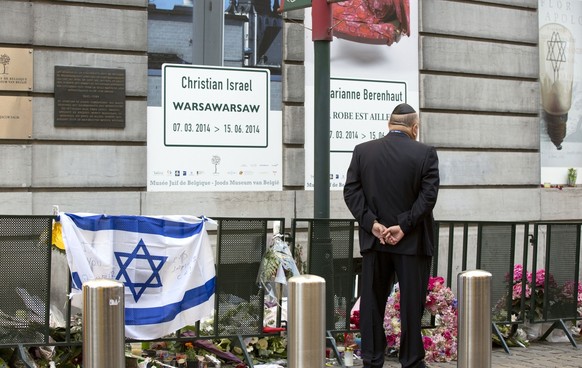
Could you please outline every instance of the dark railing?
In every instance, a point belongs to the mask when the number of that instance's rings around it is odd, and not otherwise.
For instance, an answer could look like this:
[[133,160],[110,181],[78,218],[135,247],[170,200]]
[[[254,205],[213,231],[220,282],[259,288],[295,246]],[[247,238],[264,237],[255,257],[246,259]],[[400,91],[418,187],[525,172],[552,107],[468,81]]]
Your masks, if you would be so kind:
[[[578,315],[577,309],[578,287],[580,280],[580,251],[581,225],[574,223],[566,224],[548,223],[546,224],[535,224],[533,238],[536,243],[534,250],[532,266],[532,292],[531,304],[527,307],[530,312],[530,322],[553,322],[552,326],[544,333],[540,339],[546,339],[555,328],[562,328],[572,345],[577,346],[564,321],[577,319]],[[537,268],[539,264],[544,264],[544,268]],[[545,252],[542,251],[545,245]],[[540,273],[541,269],[545,270]]]
[[[576,345],[564,322],[579,319],[577,308],[578,287],[580,280],[580,257],[581,223],[472,222],[438,221],[435,250],[431,275],[444,275],[448,287],[456,289],[455,276],[464,270],[481,269],[492,273],[492,330],[508,348],[497,326],[510,325],[515,330],[520,323],[553,322],[552,326],[542,335],[543,340],[555,328],[563,329],[572,344]],[[0,296],[0,347],[13,347],[16,355],[26,347],[38,345],[78,346],[82,343],[71,336],[71,303],[65,306],[66,322],[61,341],[50,341],[49,336],[51,293],[51,242],[52,216],[0,216],[0,275],[3,279]],[[199,322],[195,324],[195,336],[167,338],[174,341],[228,337],[242,345],[244,336],[263,336],[264,292],[256,282],[262,258],[272,239],[273,229],[278,226],[285,233],[285,223],[283,218],[214,218],[218,224],[216,228],[210,228],[209,233],[215,244],[217,279],[212,333],[204,335]],[[358,295],[359,254],[353,254],[357,240],[357,226],[353,220],[339,219],[293,219],[289,239],[292,248],[304,247],[306,259],[296,260],[307,265],[302,271],[326,278],[326,298],[329,302],[326,308],[328,337],[336,350],[333,334],[341,332],[358,332],[350,328],[350,313]],[[247,305],[247,313],[237,314],[232,305]],[[521,276],[516,281],[514,269],[520,265],[524,268]],[[284,324],[279,307],[276,326]],[[424,324],[428,327],[436,322],[428,315]],[[252,359],[245,355],[248,364],[252,367]]]
[[50,343],[50,309],[52,217],[40,216],[0,216],[0,277],[2,281],[0,296],[0,347],[5,346],[15,347],[13,358],[27,346],[46,345]]
[[[231,337],[236,339],[250,367],[254,366],[243,342],[243,336],[263,336],[264,318],[265,292],[259,285],[257,278],[262,260],[267,248],[269,239],[272,238],[272,228],[277,221],[284,230],[284,219],[250,218],[216,218],[218,225],[217,232],[216,267],[215,310],[213,324],[214,338]],[[280,308],[277,320],[280,325]],[[196,336],[202,336],[201,332],[197,330]]]
[[[447,259],[446,267],[441,267],[442,263],[438,264],[438,274],[446,274],[447,286],[456,288],[454,275],[466,269],[481,269],[492,273],[491,290],[493,331],[499,338],[505,350],[510,352],[505,340],[498,328],[499,325],[511,325],[512,334],[517,330],[517,325],[527,322],[534,323],[553,322],[552,326],[539,339],[544,339],[556,328],[562,329],[572,344],[577,346],[564,321],[576,321],[579,317],[576,309],[578,285],[580,281],[580,223],[466,222],[453,222],[439,221],[438,260]],[[561,292],[565,287],[569,293]]]
[[343,219],[293,219],[292,224],[291,238],[294,242],[292,249],[297,245],[300,232],[307,232],[306,242],[307,250],[307,273],[316,275],[325,279],[326,295],[326,329],[327,339],[336,356],[341,359],[334,336],[336,333],[349,332],[358,332],[350,329],[350,320],[351,310],[357,298],[355,291],[356,279],[354,269],[354,245],[355,221]]

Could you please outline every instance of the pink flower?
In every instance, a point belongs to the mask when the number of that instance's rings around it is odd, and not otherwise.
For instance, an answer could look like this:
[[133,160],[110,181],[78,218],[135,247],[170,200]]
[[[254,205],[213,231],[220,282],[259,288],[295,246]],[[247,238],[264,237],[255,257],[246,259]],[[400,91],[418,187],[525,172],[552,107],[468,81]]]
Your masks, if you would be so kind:
[[[520,300],[521,298],[522,290],[522,286],[521,282],[514,284],[513,286],[512,299],[515,300]],[[525,294],[526,298],[530,298],[532,290],[529,284],[526,284],[525,289]]]
[[350,323],[354,325],[355,329],[359,329],[360,314],[359,310],[357,310],[353,312],[350,318]]
[[545,276],[545,270],[543,269],[541,269],[536,272],[536,287],[542,287],[544,286]]
[[391,347],[396,345],[396,336],[394,335],[388,335],[386,339],[387,341],[387,345]]
[[[566,297],[564,288],[559,288],[552,274],[547,273],[545,269],[540,269],[535,272],[535,275],[526,271],[523,265],[515,264],[513,271],[513,279],[510,284],[511,290],[512,305],[510,313],[514,316],[518,316],[521,312],[521,299],[525,298],[525,309],[526,317],[537,316],[541,316],[543,312],[545,296],[544,294],[548,293],[550,303],[561,303],[563,298]],[[504,300],[500,300],[495,308],[504,314]],[[534,297],[534,289],[536,302],[534,306],[531,302],[531,298]],[[524,277],[526,281],[525,288],[523,285]]]
[[427,295],[426,304],[425,302],[426,307],[432,306],[436,301],[433,295],[432,294],[428,294],[430,295]]
[[429,336],[423,336],[423,341],[424,349],[426,350],[430,350],[430,349],[434,344],[432,340]]
[[435,277],[432,277],[429,279],[428,290],[431,291],[436,287],[434,286],[443,285],[444,283],[444,278],[443,278],[439,276]]
[[513,282],[514,281],[521,281],[523,276],[523,266],[520,264],[518,264],[514,266]]

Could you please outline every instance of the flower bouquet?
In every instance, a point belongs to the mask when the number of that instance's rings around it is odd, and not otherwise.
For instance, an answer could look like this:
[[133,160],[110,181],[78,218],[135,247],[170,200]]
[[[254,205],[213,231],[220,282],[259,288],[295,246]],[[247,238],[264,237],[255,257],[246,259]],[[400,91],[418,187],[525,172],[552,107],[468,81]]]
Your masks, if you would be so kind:
[[[520,264],[516,264],[514,267],[512,278],[506,277],[507,281],[511,283],[512,300],[511,305],[511,314],[516,317],[521,317],[521,304],[523,299],[525,303],[525,314],[523,317],[528,320],[542,320],[544,316],[545,300],[545,293],[548,293],[547,298],[547,302],[552,306],[563,301],[565,296],[564,291],[559,288],[554,278],[550,273],[547,277],[548,279],[547,288],[545,284],[546,280],[546,271],[542,269],[536,271],[535,278],[532,272],[526,271],[524,276],[524,267]],[[522,284],[525,278],[525,286]],[[500,301],[499,305],[504,301]]]
[[[431,277],[429,280],[428,291],[425,308],[435,319],[435,328],[422,329],[423,341],[426,354],[425,360],[429,362],[445,362],[457,359],[457,301],[451,289],[445,286],[444,278],[440,277]],[[390,352],[395,354],[399,351],[401,333],[400,312],[400,294],[399,285],[396,284],[393,291],[389,297],[387,302],[384,321],[387,343]]]
[[300,274],[288,244],[283,239],[283,235],[276,235],[273,240],[273,244],[268,248],[261,262],[257,279],[258,284],[265,289],[266,294],[276,301],[278,301],[280,296],[276,291],[275,284],[286,285],[289,278]]

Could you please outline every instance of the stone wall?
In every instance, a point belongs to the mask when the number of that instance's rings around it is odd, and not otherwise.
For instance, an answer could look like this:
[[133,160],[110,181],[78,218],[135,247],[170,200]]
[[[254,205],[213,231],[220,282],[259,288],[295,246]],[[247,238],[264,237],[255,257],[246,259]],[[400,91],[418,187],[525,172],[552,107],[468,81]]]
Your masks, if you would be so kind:
[[[27,47],[33,49],[33,90],[25,93],[33,98],[33,130],[31,140],[0,140],[0,169],[3,178],[0,182],[0,214],[50,214],[52,205],[60,205],[64,210],[116,213],[140,213],[141,192],[145,189],[146,170],[147,42],[147,0],[116,0],[112,1],[1,1],[0,24],[0,43],[4,47]],[[126,125],[124,129],[99,128],[55,128],[54,123],[54,70],[56,65],[99,68],[118,68],[126,70]]]

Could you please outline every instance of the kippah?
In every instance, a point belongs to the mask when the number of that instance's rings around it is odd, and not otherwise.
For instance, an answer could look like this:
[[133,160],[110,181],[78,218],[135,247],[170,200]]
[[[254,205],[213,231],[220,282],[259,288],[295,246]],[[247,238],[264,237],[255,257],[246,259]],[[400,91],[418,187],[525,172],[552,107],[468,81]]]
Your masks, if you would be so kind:
[[417,112],[409,105],[405,103],[403,103],[396,106],[393,111],[392,114],[401,115],[415,113]]

